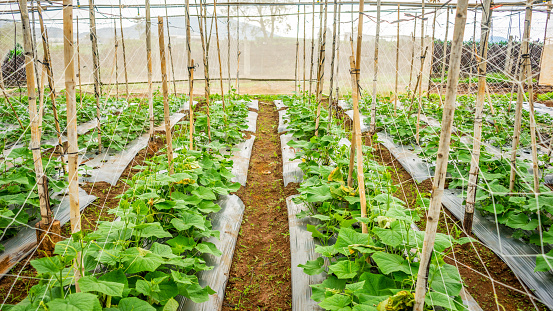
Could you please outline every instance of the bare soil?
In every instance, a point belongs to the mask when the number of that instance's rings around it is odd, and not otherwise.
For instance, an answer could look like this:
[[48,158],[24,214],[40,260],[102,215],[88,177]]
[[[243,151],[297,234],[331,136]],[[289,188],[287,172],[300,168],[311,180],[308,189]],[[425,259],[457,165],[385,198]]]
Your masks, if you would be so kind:
[[249,168],[247,185],[239,190],[237,194],[242,200],[246,207],[234,255],[228,282],[225,292],[223,310],[291,310],[291,268],[289,231],[287,211],[285,198],[290,195],[296,194],[297,184],[289,184],[287,188],[283,187],[282,167],[282,159],[279,136],[277,131],[278,121],[278,114],[274,105],[260,102],[256,136]]

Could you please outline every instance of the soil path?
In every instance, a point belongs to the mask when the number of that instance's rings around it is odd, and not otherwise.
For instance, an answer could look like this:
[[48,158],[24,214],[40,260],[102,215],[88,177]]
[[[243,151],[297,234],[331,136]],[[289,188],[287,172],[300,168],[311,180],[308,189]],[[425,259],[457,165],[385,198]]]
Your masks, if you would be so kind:
[[247,186],[240,189],[237,194],[245,204],[245,211],[234,255],[228,283],[226,289],[223,310],[291,310],[290,247],[288,219],[285,198],[294,192],[294,185],[284,188],[282,178],[282,161],[279,136],[277,131],[278,123],[278,114],[274,105],[260,102],[256,138],[252,153],[248,175]]

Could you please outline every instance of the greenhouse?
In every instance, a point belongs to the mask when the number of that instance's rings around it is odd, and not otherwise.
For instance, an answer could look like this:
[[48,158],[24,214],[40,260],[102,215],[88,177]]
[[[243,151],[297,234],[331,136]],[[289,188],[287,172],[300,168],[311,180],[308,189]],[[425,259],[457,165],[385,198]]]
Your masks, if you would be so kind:
[[182,0],[0,0],[0,311],[57,310],[80,311],[289,310],[300,311],[553,310],[553,27],[550,23],[552,1],[384,0]]

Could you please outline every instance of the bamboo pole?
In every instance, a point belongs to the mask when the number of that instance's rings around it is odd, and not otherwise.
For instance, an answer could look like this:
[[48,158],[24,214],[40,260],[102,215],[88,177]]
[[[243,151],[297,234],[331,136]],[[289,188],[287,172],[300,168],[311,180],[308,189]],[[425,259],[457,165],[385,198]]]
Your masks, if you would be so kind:
[[76,28],[77,48],[77,73],[79,89],[79,95],[80,107],[82,107],[83,101],[82,91],[81,76],[81,66],[80,49],[79,28],[79,19],[77,15],[76,20]]
[[[217,12],[216,5],[216,0],[214,0],[213,4],[214,6],[213,10],[214,10],[215,25],[216,33],[216,39],[217,51],[219,66],[219,72],[220,84],[221,92],[222,104],[223,112],[226,112],[225,106],[224,89],[223,85],[222,68],[219,37],[218,26]],[[225,123],[226,121],[226,115],[225,113],[224,117]]]
[[90,36],[92,47],[93,68],[94,84],[94,89],[96,104],[97,131],[98,137],[98,151],[102,153],[102,135],[100,118],[101,114],[100,107],[101,85],[100,78],[100,68],[98,50],[98,44],[97,40],[95,19],[94,4],[94,0],[90,0],[89,9]]
[[[73,9],[72,0],[63,0],[63,19],[64,41],[65,88],[66,92],[67,120],[68,156],[68,172],[70,212],[71,233],[78,233],[81,229],[81,222],[79,205],[78,168],[78,152],[77,129],[77,115],[75,89],[74,53],[73,30]],[[75,260],[75,282],[76,292],[80,291],[78,281],[81,275],[80,267],[82,266],[81,261],[81,254],[79,251]]]
[[476,35],[477,14],[477,8],[475,8],[474,11],[474,18],[473,29],[472,42],[471,59],[469,67],[469,71],[468,90],[470,91],[472,88],[473,66],[475,55],[474,51],[476,51],[475,35]]
[[118,71],[118,47],[117,32],[117,28],[116,21],[115,19],[113,20],[114,26],[114,54],[115,72],[115,76],[116,96],[116,100],[119,100],[119,90]]
[[[522,119],[522,107],[524,99],[524,84],[528,77],[529,79],[529,94],[530,110],[532,110],[533,106],[531,90],[532,81],[531,76],[527,76],[530,65],[530,60],[528,52],[529,50],[529,42],[532,14],[532,0],[527,0],[526,5],[523,39],[521,43],[521,48],[519,56],[523,56],[522,66],[520,71],[518,87],[517,100],[515,115],[514,134],[513,134],[511,155],[510,160],[511,164],[509,192],[513,194],[516,177],[516,164],[517,150],[519,145]],[[533,163],[534,177],[534,183],[536,183],[537,166],[535,162]],[[531,111],[531,124],[533,115]],[[531,126],[531,132],[532,130],[532,124]],[[534,159],[534,151],[533,154]]]
[[429,74],[427,92],[427,97],[430,93],[430,92],[432,81],[432,77],[434,66],[433,68],[434,58],[434,48],[435,44],[434,43],[435,39],[436,19],[438,11],[436,9],[434,12],[433,24],[432,31],[430,55],[430,70]]
[[[361,142],[360,116],[358,103],[359,99],[359,89],[360,67],[361,58],[362,38],[364,6],[364,0],[361,0],[359,4],[359,10],[358,25],[357,38],[356,55],[355,68],[352,68],[352,74],[355,80],[355,86],[352,93],[353,106],[355,123],[354,121],[356,140],[355,138],[357,165],[357,176],[361,210],[361,217],[367,217],[366,196],[365,191],[364,176],[363,163],[364,165]],[[362,232],[367,234],[368,230],[366,223],[362,223]]]
[[441,131],[436,163],[436,171],[433,181],[432,194],[427,216],[427,221],[425,237],[422,250],[415,291],[415,302],[414,311],[423,311],[428,278],[428,273],[435,242],[437,228],[440,216],[441,204],[445,185],[448,162],[449,150],[453,120],[455,109],[455,103],[460,70],[460,63],[465,25],[467,17],[468,0],[458,0],[457,5],[456,16],[449,67],[450,71],[446,89],[446,97],[444,104]]
[[299,29],[300,19],[300,15],[299,4],[298,6],[297,25],[297,29],[296,34],[297,32],[296,41],[295,60],[295,72],[294,89],[297,96],[298,93],[298,80],[299,60]]
[[31,139],[29,147],[32,152],[40,205],[40,211],[42,222],[46,225],[50,224],[52,220],[49,199],[47,178],[44,174],[41,150],[41,130],[39,126],[39,117],[37,112],[36,97],[36,87],[35,66],[31,32],[29,20],[29,15],[26,0],[19,0],[19,6],[20,8],[24,42],[25,66],[27,87],[27,91],[29,107],[29,116],[31,128]]
[[[336,60],[337,58],[336,71],[336,80],[337,78],[336,85],[336,94],[335,98],[337,103],[340,98],[339,87],[339,79],[340,57],[341,27],[341,9],[342,5],[340,4],[339,3],[338,9],[338,13],[337,28],[338,26],[337,33],[337,38],[338,40],[337,45]],[[330,122],[328,125],[329,131],[330,129]]]
[[172,77],[173,91],[174,89],[174,96],[177,97],[177,92],[175,76],[175,71],[173,57],[171,41],[170,29],[170,25],[168,15],[168,9],[166,0],[164,0],[165,4],[165,9],[167,25],[168,45],[168,51],[170,60]]
[[513,45],[513,36],[509,36],[508,42],[507,45],[506,58],[505,64],[504,71],[506,71],[508,75],[510,75],[512,71],[512,61],[511,57]]
[[414,23],[414,27],[412,35],[412,47],[410,71],[409,79],[408,90],[411,90],[412,74],[413,74],[414,66],[414,62],[415,44],[415,35],[417,19],[415,16]]
[[317,58],[317,70],[316,75],[315,94],[315,99],[318,100],[318,90],[320,82],[319,76],[320,72],[321,50],[322,43],[323,23],[323,19],[324,7],[323,5],[319,5],[320,10],[319,13],[319,22],[320,22],[318,35],[317,48],[319,52],[318,51]]
[[315,44],[314,37],[315,31],[314,33],[315,25],[315,0],[313,0],[312,5],[312,26],[311,47],[311,61],[309,79],[309,98],[311,98],[312,90],[312,83],[314,55],[314,50]]
[[39,96],[38,117],[39,115],[39,128],[42,128],[42,124],[44,115],[44,92],[45,88],[46,72],[45,66],[43,65],[41,71],[40,69],[41,75],[39,89],[41,90],[38,92]]
[[209,68],[208,63],[206,45],[206,39],[204,33],[204,29],[205,23],[201,20],[205,16],[203,10],[202,0],[200,0],[199,13],[198,19],[200,32],[200,36],[202,47],[202,53],[204,68],[205,90],[205,96],[207,112],[207,128],[208,138],[211,142],[210,118],[209,110],[210,94]]
[[[440,91],[439,93],[440,99],[443,92],[446,67],[447,61],[446,63],[447,58],[448,38],[449,24],[450,12],[450,8],[448,5],[447,9],[446,18],[446,28],[443,46],[443,52],[442,69],[440,83]],[[441,98],[440,101],[441,103]]]
[[304,93],[306,89],[306,6],[303,6],[304,15],[303,28],[303,90]]
[[397,7],[397,14],[398,20],[397,24],[396,47],[396,62],[395,69],[396,67],[395,78],[395,91],[394,110],[394,117],[398,116],[397,115],[397,106],[399,99],[398,87],[399,77],[399,58],[400,36],[400,4],[398,4]]
[[150,0],[145,0],[146,22],[145,28],[146,42],[147,73],[148,85],[148,103],[149,125],[149,136],[150,140],[154,140],[154,122],[155,122],[153,106],[153,94],[152,79],[153,75],[152,64],[151,31],[151,19]]
[[321,30],[321,41],[319,57],[319,63],[317,87],[317,101],[316,126],[315,136],[318,136],[320,122],[320,118],[322,102],[322,92],[324,81],[324,67],[326,55],[325,50],[326,45],[327,13],[327,8],[328,0],[325,0],[324,13],[324,25]]
[[377,89],[378,67],[379,41],[380,37],[380,26],[381,4],[381,0],[377,0],[377,15],[376,28],[375,43],[373,68],[373,90],[372,95],[371,114],[371,118],[369,130],[369,138],[372,143],[372,137],[376,132],[376,119]]
[[[484,0],[482,4],[482,17],[480,43],[477,60],[478,62],[478,91],[476,101],[474,123],[474,129],[473,146],[469,176],[464,219],[463,225],[466,233],[471,233],[472,229],[474,209],[479,171],[479,165],[481,146],[482,123],[484,103],[485,99],[488,44],[490,32],[491,16],[492,10],[490,10],[491,0]],[[490,100],[490,105],[492,105]]]
[[[51,56],[49,47],[47,30],[45,27],[42,14],[42,8],[39,1],[37,1],[38,11],[39,20],[41,29],[43,48],[44,57],[43,64],[47,74],[48,84],[50,91],[49,93],[52,104],[52,108],[54,119],[54,123],[59,145],[62,149],[61,132],[56,104],[56,96],[53,73],[51,65]],[[44,85],[44,79],[41,79],[41,86]],[[43,90],[39,93],[43,96]]]
[[236,88],[237,94],[240,94],[239,85],[240,62],[240,57],[241,53],[240,48],[240,19],[239,8],[239,4],[236,5],[237,9],[237,63],[236,82]]
[[170,118],[170,113],[168,101],[169,94],[167,78],[166,58],[164,36],[164,32],[163,17],[158,15],[158,33],[159,39],[160,57],[161,67],[162,87],[164,110],[164,119],[166,139],[167,148],[167,152],[169,172],[170,175],[174,173],[173,164],[173,153],[172,140]]
[[126,49],[125,44],[123,27],[122,20],[122,2],[123,1],[119,0],[119,18],[120,24],[121,42],[123,58],[123,64],[125,83],[126,99],[128,100],[129,96],[128,79],[127,65],[126,58]]
[[416,133],[415,138],[418,145],[420,141],[420,118],[422,107],[422,78],[424,65],[426,54],[425,44],[424,39],[424,19],[425,5],[425,1],[423,0],[422,3],[421,26],[421,49],[420,66],[419,75],[418,73],[416,88],[418,88],[418,109],[417,114]]
[[334,5],[333,9],[334,13],[333,20],[333,30],[332,39],[333,37],[332,46],[331,62],[330,71],[330,77],[329,96],[328,107],[329,111],[328,118],[328,129],[330,128],[330,124],[332,113],[332,106],[334,102],[333,93],[334,78],[336,50],[336,46],[337,24],[337,0],[334,0]]
[[190,30],[191,28],[190,21],[189,0],[185,0],[186,16],[186,42],[188,70],[189,88],[189,149],[192,150],[194,149],[193,132],[194,134],[194,118],[193,95],[193,81],[194,61],[191,56],[191,45]]
[[[356,131],[357,127],[356,126],[357,119],[353,117],[352,124],[352,135],[350,147],[350,152],[347,183],[348,187],[353,188],[353,177],[355,165],[356,151],[356,146],[357,146],[356,142],[357,138]],[[354,100],[354,96],[358,102],[358,93],[354,91],[357,87],[355,76],[354,74],[351,74],[352,92],[352,103]],[[350,69],[356,69],[355,62],[355,56],[352,45],[352,53],[349,58]],[[353,38],[352,43],[353,45]]]
[[231,71],[230,60],[231,48],[231,44],[230,37],[231,39],[230,24],[230,4],[227,4],[227,65],[228,85],[228,89],[230,94],[232,88],[231,85]]

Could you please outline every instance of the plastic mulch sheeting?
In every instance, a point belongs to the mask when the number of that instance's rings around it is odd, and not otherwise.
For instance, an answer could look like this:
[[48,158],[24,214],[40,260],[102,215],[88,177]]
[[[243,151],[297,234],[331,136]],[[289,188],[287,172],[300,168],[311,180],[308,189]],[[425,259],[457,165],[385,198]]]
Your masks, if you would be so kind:
[[390,136],[383,132],[378,132],[378,139],[392,154],[400,163],[405,170],[419,183],[433,176],[433,172],[428,164],[410,150],[407,147],[395,144]]
[[283,166],[283,180],[285,188],[290,182],[294,182],[298,183],[302,181],[303,177],[303,171],[298,167],[302,160],[298,159],[292,160],[296,155],[296,150],[288,145],[288,141],[289,142],[294,139],[291,134],[284,134],[280,136],[281,143],[281,147]]
[[[30,223],[19,231],[15,236],[2,243],[5,247],[4,251],[0,256],[0,262],[2,265],[0,272],[0,279],[16,264],[23,258],[35,250],[37,242],[37,238],[34,226],[38,220]],[[53,218],[60,221],[60,225],[62,226],[70,220],[70,210],[69,197],[68,195],[64,196],[60,194],[51,196],[55,199],[60,200],[60,204],[52,208]],[[79,205],[81,212],[98,197],[92,195],[88,195],[85,190],[79,188]]]
[[[514,231],[507,227],[497,224],[493,216],[487,217],[482,216],[480,212],[474,212],[473,227],[473,233],[489,248],[500,257],[513,271],[543,303],[550,307],[553,307],[553,275],[549,272],[534,272],[536,256],[541,254],[540,248],[536,246],[511,237]],[[463,199],[458,197],[462,190],[452,190],[446,189],[443,196],[442,203],[457,219],[464,219],[464,214],[465,208],[463,204]]]
[[254,133],[256,132],[256,128],[258,113],[251,111],[249,111],[248,114],[247,118],[247,122],[248,128],[245,130]]
[[338,101],[338,105],[343,111],[347,111],[352,109],[352,107],[350,103],[348,103],[344,100],[340,100]]
[[234,195],[221,196],[217,203],[221,207],[220,211],[211,217],[212,229],[220,232],[220,238],[210,237],[203,242],[210,242],[216,245],[217,249],[221,251],[222,255],[218,257],[210,254],[203,254],[207,266],[213,266],[213,269],[208,271],[199,271],[198,276],[199,284],[203,287],[208,286],[217,293],[209,296],[209,301],[202,303],[195,303],[181,296],[176,297],[179,302],[179,306],[178,310],[216,311],[222,309],[225,289],[227,284],[235,247],[241,224],[245,207],[244,204],[238,196]]
[[287,119],[286,114],[287,111],[285,110],[280,110],[279,112],[278,110],[279,116],[279,122],[278,129],[278,133],[282,133],[288,131],[288,126],[287,124],[289,120]]
[[[360,113],[360,118],[361,130],[362,134],[363,132],[367,132],[369,131],[369,127],[368,127],[365,122],[369,119],[365,116],[361,114]],[[353,110],[349,110],[344,112],[351,120],[353,120],[353,116],[354,112]]]
[[257,110],[258,112],[259,108],[258,100],[250,100],[252,101],[246,102],[247,107],[251,109],[256,110]]
[[288,214],[290,238],[291,262],[292,303],[292,311],[306,311],[323,310],[315,301],[311,299],[312,290],[309,285],[321,284],[327,278],[325,273],[310,276],[304,273],[302,268],[298,267],[299,264],[304,264],[309,261],[322,256],[315,252],[315,247],[320,244],[315,241],[311,232],[307,231],[307,224],[316,225],[320,222],[318,219],[307,216],[299,220],[296,216],[301,211],[307,210],[306,204],[296,204],[291,200],[298,195],[287,197],[286,200]]
[[232,174],[235,175],[230,181],[239,182],[242,186],[246,185],[249,166],[252,151],[254,142],[256,137],[251,134],[251,137],[243,142],[242,142],[233,147],[238,150],[233,151],[231,159],[233,161]]
[[274,103],[278,111],[279,110],[283,108],[286,108],[287,107],[283,102],[282,100],[274,100]]

